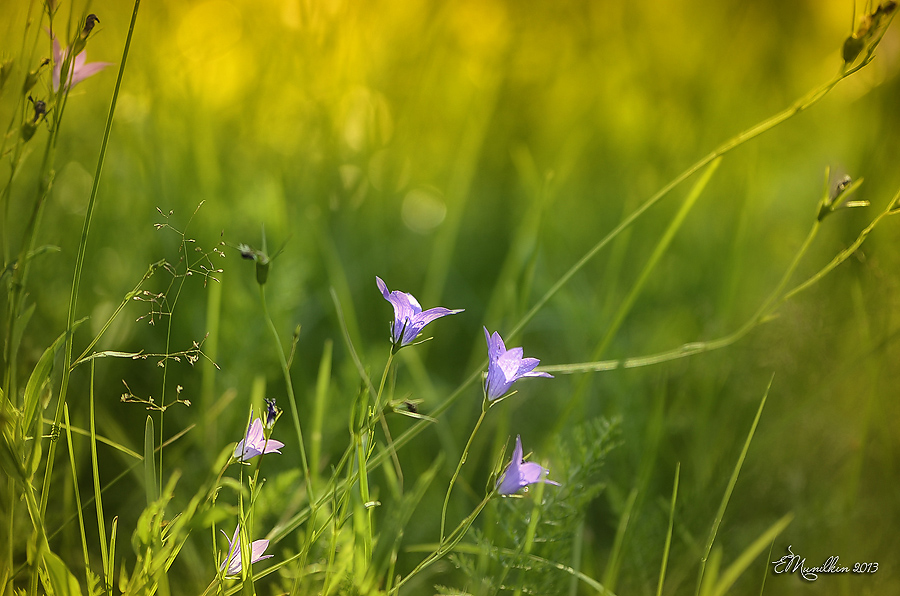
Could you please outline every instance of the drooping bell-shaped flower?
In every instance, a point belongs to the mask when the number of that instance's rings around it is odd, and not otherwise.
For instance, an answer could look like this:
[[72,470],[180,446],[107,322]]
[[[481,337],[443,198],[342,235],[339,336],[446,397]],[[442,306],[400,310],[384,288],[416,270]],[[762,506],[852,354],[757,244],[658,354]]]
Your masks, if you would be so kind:
[[69,50],[63,51],[58,41],[54,36],[53,41],[53,68],[52,72],[53,90],[57,92],[62,81],[70,85],[70,88],[89,77],[99,72],[113,63],[106,62],[98,62],[86,63],[86,49],[80,52],[69,62],[69,74],[71,74],[71,79],[67,76],[63,76],[62,71],[63,66],[67,59]]
[[488,400],[492,401],[506,395],[513,383],[518,380],[525,377],[553,377],[548,372],[534,372],[534,368],[541,362],[537,358],[523,357],[523,348],[518,347],[507,350],[503,340],[497,332],[491,334],[484,328],[488,349],[489,360],[488,369],[484,382],[484,391]]
[[384,298],[394,307],[394,318],[391,329],[391,339],[395,350],[412,343],[427,324],[441,317],[462,312],[464,309],[449,309],[442,307],[436,307],[423,311],[421,306],[412,294],[399,291],[389,291],[385,283],[381,278],[376,276],[376,283]]
[[249,426],[244,438],[238,443],[234,450],[233,457],[239,461],[245,462],[264,453],[280,453],[279,449],[285,445],[281,442],[270,438],[266,438],[263,428],[263,424],[261,418],[256,418]]
[[[242,564],[240,544],[240,525],[238,525],[233,536],[229,541],[228,555],[222,563],[220,570],[224,568],[226,577],[231,577],[240,575],[242,568]],[[251,542],[251,564],[273,557],[275,555],[263,555],[269,544],[269,540],[262,539]],[[223,535],[227,536],[223,531]]]
[[545,478],[550,471],[536,463],[523,461],[523,449],[520,437],[517,435],[511,462],[498,479],[496,487],[500,495],[510,495],[531,484],[541,482],[558,486],[559,483]]

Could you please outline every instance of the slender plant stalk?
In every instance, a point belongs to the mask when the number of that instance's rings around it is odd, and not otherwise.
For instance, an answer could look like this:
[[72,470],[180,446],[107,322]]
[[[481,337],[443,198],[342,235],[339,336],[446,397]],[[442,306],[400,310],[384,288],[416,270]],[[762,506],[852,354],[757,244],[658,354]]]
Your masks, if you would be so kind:
[[69,429],[69,420],[68,407],[66,406],[64,412],[64,417],[67,429],[66,434],[70,465],[72,475],[78,515],[79,527],[83,553],[87,585],[90,585],[90,561],[88,545],[86,535],[79,487],[77,470],[75,461],[74,450],[72,442],[72,434]]
[[715,518],[700,563],[697,582],[696,593],[699,596],[703,580],[704,574],[717,533],[737,480],[762,414],[774,378],[774,374],[770,379],[749,432],[730,478]]
[[662,592],[664,584],[674,524],[675,508],[677,497],[680,475],[680,461],[676,465],[674,482],[671,500],[669,516],[669,520],[664,548],[657,590],[657,596],[662,596]]
[[721,349],[733,344],[744,337],[758,325],[763,323],[773,317],[781,305],[819,281],[858,250],[871,232],[885,217],[900,214],[900,191],[897,192],[885,208],[869,225],[860,232],[856,240],[832,259],[828,264],[813,275],[788,291],[784,290],[803,256],[807,251],[818,232],[819,222],[814,223],[808,235],[776,287],[763,302],[754,314],[740,327],[730,334],[714,340],[688,343],[674,349],[650,355],[602,361],[543,366],[537,370],[561,374],[605,371],[620,368],[633,368],[652,365],[701,353]]
[[[135,0],[130,24],[108,113],[99,155],[76,258],[76,263],[69,303],[67,319],[67,329],[71,330],[74,324],[78,292],[81,279],[88,237],[96,201],[102,169],[108,145],[114,115],[140,4],[140,0]],[[69,333],[66,338],[60,391],[53,425],[59,425],[66,400],[72,361],[73,334]],[[45,513],[50,488],[56,443],[51,440],[42,488],[40,507],[41,517]]]
[[316,383],[315,402],[311,438],[310,461],[314,462],[310,471],[314,486],[318,482],[319,475],[317,463],[320,459],[323,426],[329,387],[332,362],[333,342],[329,339],[324,344]]
[[[102,503],[102,493],[97,452],[97,436],[95,426],[95,419],[94,380],[95,366],[93,360],[91,363],[90,392],[89,390],[90,402],[89,410],[92,471],[95,503],[102,561],[103,565],[103,581],[108,593],[112,593],[113,578],[108,575],[107,570],[112,568],[106,537],[105,520]],[[68,428],[68,419],[66,423]]]
[[[521,332],[530,321],[563,286],[595,256],[611,242],[628,229],[645,213],[659,202],[677,186],[721,156],[779,125],[815,105],[841,81],[870,63],[879,40],[871,44],[867,53],[856,66],[842,65],[837,74],[825,83],[809,92],[787,108],[734,136],[689,167],[649,198],[583,255],[532,307],[515,325],[509,337]],[[475,370],[430,413],[434,417],[438,417],[449,409],[481,375],[483,364]],[[610,365],[606,363],[587,363],[585,370],[605,370],[623,365],[634,366],[645,365],[681,356],[674,352],[661,355],[655,355],[648,358],[617,361]],[[428,426],[424,420],[417,423],[396,438],[393,446],[399,450],[421,433]],[[688,344],[676,351],[691,353],[724,346],[737,340],[737,335],[717,341],[700,344]],[[297,513],[278,530],[275,537],[281,537],[292,531],[309,518],[310,509]],[[371,392],[376,392],[355,354],[351,352],[355,363]],[[373,455],[370,466],[382,465],[390,455],[383,451]],[[324,504],[325,500],[310,503],[310,508],[318,507]],[[570,365],[572,369],[562,372],[576,372],[575,367],[580,365]],[[408,582],[408,575],[395,588]],[[352,480],[348,477],[343,488]],[[342,316],[338,304],[338,317]],[[551,370],[548,366],[540,370]]]
[[299,445],[301,465],[311,504],[316,503],[313,490],[303,436],[290,372],[278,332],[268,311],[265,293],[265,285],[259,284],[260,300],[264,318],[274,340],[285,383],[292,414],[295,429]]
[[805,95],[789,107],[731,138],[686,169],[653,195],[621,222],[582,257],[546,292],[512,329],[508,337],[516,336],[525,326],[562,287],[595,256],[607,245],[676,187],[716,159],[815,105],[842,80],[866,66],[872,59],[875,43],[866,57],[858,66],[848,69],[844,63],[836,75],[826,83]]
[[[667,228],[625,299],[621,303],[603,337],[594,349],[591,360],[598,360],[611,343],[659,262],[668,249],[673,239],[720,164],[721,156],[713,160],[696,182]],[[554,426],[554,434],[560,433],[572,415],[582,404],[592,377],[584,376]]]
[[[466,460],[475,436],[481,425],[485,417],[487,410],[487,404],[482,409],[481,413],[465,446],[464,450],[448,486],[447,492],[442,506],[440,540],[443,544],[446,524],[446,514],[451,493],[454,485],[458,477],[462,467]],[[485,397],[485,404],[488,402]]]
[[494,495],[496,491],[491,491],[459,525],[446,539],[441,541],[435,551],[421,562],[408,574],[397,583],[395,587],[397,591],[415,575],[440,559],[453,550],[462,539],[483,509]]
[[[513,327],[508,337],[513,337],[522,331],[527,324],[563,286],[595,256],[646,212],[676,187],[716,159],[813,106],[829,93],[839,82],[866,66],[872,59],[876,41],[866,56],[858,65],[848,69],[844,64],[837,74],[831,79],[802,97],[789,107],[736,135],[690,166],[647,200],[583,255],[532,307]],[[483,363],[464,382],[433,410],[432,416],[437,417],[447,410],[481,374]],[[423,421],[411,427],[396,439],[395,446],[398,450],[427,428],[427,424]],[[377,454],[373,463],[380,464],[383,460],[382,454]]]

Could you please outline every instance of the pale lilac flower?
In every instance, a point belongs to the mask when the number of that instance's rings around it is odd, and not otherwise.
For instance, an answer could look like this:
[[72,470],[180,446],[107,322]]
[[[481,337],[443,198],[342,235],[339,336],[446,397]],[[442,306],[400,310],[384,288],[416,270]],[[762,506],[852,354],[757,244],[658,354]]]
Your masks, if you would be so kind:
[[523,358],[523,349],[518,347],[507,350],[503,341],[498,332],[491,334],[484,328],[488,349],[489,361],[487,374],[484,383],[484,390],[488,400],[492,401],[501,397],[507,393],[514,382],[523,377],[553,377],[549,373],[532,371],[541,362],[535,358]]
[[376,283],[386,301],[391,303],[394,309],[394,320],[392,325],[391,338],[396,350],[411,343],[428,323],[444,316],[463,312],[464,309],[451,310],[443,307],[435,307],[423,312],[419,303],[413,295],[399,291],[390,292],[382,279],[376,276]]
[[523,461],[523,449],[520,438],[517,434],[515,446],[511,461],[498,480],[496,485],[499,495],[511,495],[528,485],[540,482],[560,486],[560,483],[544,478],[550,471],[536,463]]
[[[76,55],[69,66],[71,77],[70,87],[73,87],[80,82],[89,77],[99,72],[106,67],[112,64],[108,62],[98,62],[86,63],[86,49]],[[53,37],[53,63],[52,78],[54,91],[59,90],[61,79],[68,81],[68,77],[62,77],[62,68],[68,54],[68,48],[64,53],[57,39]]]
[[[222,563],[220,570],[224,569],[226,577],[238,576],[242,570],[242,564],[240,542],[240,524],[237,525],[233,538],[229,540],[229,548],[227,557]],[[251,564],[273,557],[275,555],[263,555],[269,544],[269,540],[262,539],[251,542]],[[227,534],[222,530],[223,535],[227,538]]]
[[246,435],[237,445],[232,456],[239,461],[247,461],[264,453],[280,453],[279,449],[285,445],[281,442],[270,438],[267,440],[264,434],[262,422],[260,418],[256,418],[248,428]]

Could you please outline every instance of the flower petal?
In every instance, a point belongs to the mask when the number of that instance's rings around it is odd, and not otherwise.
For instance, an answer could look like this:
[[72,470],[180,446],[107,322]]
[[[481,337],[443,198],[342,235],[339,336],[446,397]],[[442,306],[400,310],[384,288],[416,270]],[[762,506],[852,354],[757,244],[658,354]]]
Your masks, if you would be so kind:
[[270,453],[274,452],[280,454],[280,448],[284,447],[284,443],[270,438],[266,441],[263,453]]
[[523,461],[524,455],[523,449],[520,436],[521,435],[517,435],[514,450],[512,456],[512,461],[516,463],[517,465]]
[[396,345],[405,346],[412,342],[419,334],[424,326],[436,319],[447,315],[462,312],[462,309],[452,310],[441,307],[436,307],[423,312],[420,304],[412,294],[407,293],[396,290],[391,292],[382,279],[376,275],[376,283],[384,298],[392,304],[394,311],[394,319],[391,329],[391,340]]
[[76,63],[75,73],[73,74],[72,85],[74,85],[94,75],[113,63],[107,62],[91,62],[93,63],[84,64],[79,67]]
[[541,481],[543,476],[549,473],[549,470],[544,469],[543,467],[536,463],[530,462],[526,462],[521,464],[519,469],[520,473],[520,480],[523,486]]
[[251,542],[251,564],[274,556],[273,554],[262,556],[269,544],[269,540],[262,539]]
[[523,461],[523,450],[520,437],[518,434],[510,463],[497,482],[497,492],[502,495],[510,495],[515,493],[525,486],[539,482],[551,484],[559,486],[559,483],[545,478],[549,471],[536,463]]

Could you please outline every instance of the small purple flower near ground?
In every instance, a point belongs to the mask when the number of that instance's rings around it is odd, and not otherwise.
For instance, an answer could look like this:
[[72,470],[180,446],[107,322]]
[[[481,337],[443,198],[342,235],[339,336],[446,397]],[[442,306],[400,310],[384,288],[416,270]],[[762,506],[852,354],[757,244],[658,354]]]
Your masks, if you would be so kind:
[[500,495],[511,495],[528,485],[540,482],[560,486],[560,483],[544,478],[550,471],[536,463],[523,461],[523,449],[520,438],[517,434],[515,446],[510,463],[497,481],[497,490]]
[[256,418],[249,427],[245,436],[237,445],[232,456],[239,461],[245,462],[264,453],[280,453],[279,449],[285,445],[281,442],[270,438],[267,440],[264,434],[262,422],[260,418]]
[[[240,544],[240,527],[238,524],[233,537],[229,541],[229,548],[227,557],[222,563],[220,569],[225,569],[225,573],[226,577],[232,577],[240,574],[242,570],[242,564]],[[269,544],[268,540],[261,539],[251,542],[251,564],[273,557],[275,555],[263,555]],[[223,530],[223,535],[227,536]]]
[[462,312],[465,309],[457,309],[453,310],[442,307],[435,307],[423,312],[422,307],[413,295],[399,291],[389,292],[385,282],[376,276],[376,283],[383,296],[394,307],[394,319],[391,331],[392,342],[396,350],[413,342],[427,324],[441,317]]
[[[76,55],[69,65],[71,76],[70,86],[73,87],[80,82],[93,75],[112,64],[108,62],[98,62],[86,63],[86,49]],[[53,68],[52,72],[53,88],[55,92],[59,89],[61,80],[68,82],[68,77],[63,77],[61,72],[69,50],[63,51],[57,39],[53,37]]]
[[503,341],[498,332],[491,334],[484,328],[488,349],[489,361],[487,374],[484,383],[484,389],[486,397],[490,401],[500,398],[507,393],[514,382],[523,377],[553,377],[549,373],[532,371],[541,362],[535,358],[523,358],[523,348],[518,347],[507,350]]

